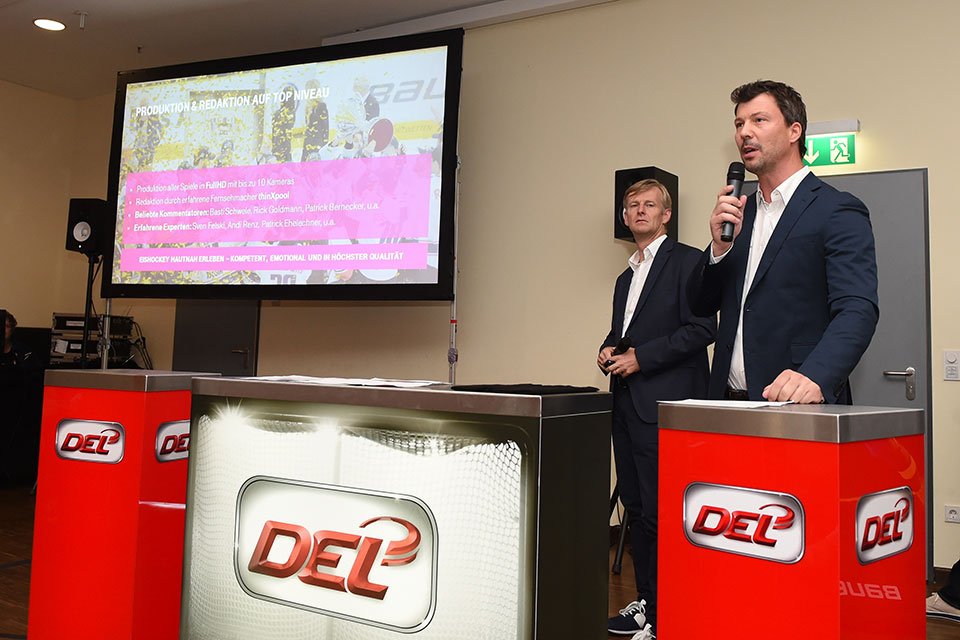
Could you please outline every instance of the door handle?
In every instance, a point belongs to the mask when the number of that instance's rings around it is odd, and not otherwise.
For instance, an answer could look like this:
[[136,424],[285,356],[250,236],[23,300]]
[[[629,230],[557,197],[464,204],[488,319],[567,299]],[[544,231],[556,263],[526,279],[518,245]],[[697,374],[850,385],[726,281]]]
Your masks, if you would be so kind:
[[896,377],[904,377],[906,400],[915,400],[915,384],[916,370],[912,367],[908,367],[903,371],[883,371],[883,376]]
[[249,350],[245,349],[233,349],[230,353],[239,354],[243,354],[243,368],[248,370],[249,354]]

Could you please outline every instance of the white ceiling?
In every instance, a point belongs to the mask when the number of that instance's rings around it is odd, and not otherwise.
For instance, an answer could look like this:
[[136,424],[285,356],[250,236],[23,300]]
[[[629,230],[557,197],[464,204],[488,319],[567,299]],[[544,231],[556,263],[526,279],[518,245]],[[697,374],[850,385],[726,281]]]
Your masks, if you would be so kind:
[[[596,2],[565,2],[554,0],[377,0],[0,0],[0,79],[70,98],[81,99],[110,93],[116,87],[116,72],[181,63],[320,46],[327,37],[452,12],[469,13],[467,7],[513,5],[550,4],[553,11]],[[38,17],[57,19],[67,25],[66,31],[46,32],[31,24]],[[86,13],[82,30],[78,10]],[[548,12],[543,10],[516,16]]]

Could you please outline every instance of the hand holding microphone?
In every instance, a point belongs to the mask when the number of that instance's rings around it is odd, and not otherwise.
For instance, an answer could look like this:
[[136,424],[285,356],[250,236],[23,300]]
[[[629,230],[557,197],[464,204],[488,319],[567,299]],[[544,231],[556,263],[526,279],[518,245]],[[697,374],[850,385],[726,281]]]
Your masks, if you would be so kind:
[[[632,347],[632,341],[630,337],[624,336],[618,342],[614,348],[612,355],[620,355],[624,353]],[[609,359],[604,362],[603,367],[605,369],[615,362],[613,361],[615,360]]]
[[[730,164],[727,176],[727,185],[718,195],[717,203],[711,218],[711,230],[714,243],[714,255],[720,256],[729,249],[729,245],[736,237],[742,216],[742,210],[746,200],[741,195],[745,174],[745,168],[742,162],[734,162]],[[732,215],[735,221],[729,219]]]
[[[617,343],[615,347],[607,347],[601,351],[598,357],[598,363],[605,376],[612,372],[609,367],[616,366],[617,383],[621,386],[625,385],[624,377],[628,376],[638,369],[632,351],[632,342],[630,338],[625,336]],[[619,358],[625,354],[626,358]]]
[[[733,190],[730,194],[733,198],[740,199],[745,175],[745,167],[743,163],[739,162],[734,162],[730,164],[727,175],[727,186],[733,186]],[[725,242],[732,242],[734,238],[734,223],[727,221],[722,223],[721,234],[721,240]]]

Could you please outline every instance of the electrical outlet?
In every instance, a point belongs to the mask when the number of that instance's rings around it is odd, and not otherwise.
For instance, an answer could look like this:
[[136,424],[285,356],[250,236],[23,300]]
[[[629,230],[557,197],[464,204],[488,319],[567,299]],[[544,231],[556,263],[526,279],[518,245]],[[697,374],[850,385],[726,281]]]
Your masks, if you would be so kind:
[[945,505],[945,522],[954,523],[960,523],[960,506],[952,505]]
[[943,350],[943,365],[944,369],[943,378],[945,380],[960,380],[960,350]]

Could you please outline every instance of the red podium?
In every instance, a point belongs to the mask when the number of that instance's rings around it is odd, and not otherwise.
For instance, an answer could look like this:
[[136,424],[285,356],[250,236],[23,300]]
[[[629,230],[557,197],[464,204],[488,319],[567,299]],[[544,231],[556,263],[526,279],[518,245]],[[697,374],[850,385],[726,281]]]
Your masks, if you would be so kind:
[[921,410],[815,405],[749,409],[730,404],[724,407],[687,404],[660,405],[659,547],[658,639],[671,640],[718,637],[769,637],[783,640],[817,638],[832,640],[920,639],[925,637],[925,532],[923,420]]
[[35,519],[28,629],[30,639],[170,639],[178,636],[190,407],[190,383],[196,373],[125,370],[53,370],[46,373]]

